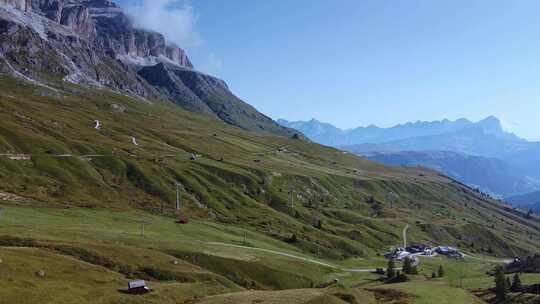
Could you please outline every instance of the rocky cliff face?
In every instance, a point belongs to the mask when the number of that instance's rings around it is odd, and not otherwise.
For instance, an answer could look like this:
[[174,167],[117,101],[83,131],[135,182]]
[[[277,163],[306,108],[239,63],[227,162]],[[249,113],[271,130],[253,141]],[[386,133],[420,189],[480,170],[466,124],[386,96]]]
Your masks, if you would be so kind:
[[29,11],[29,10],[31,6],[31,0],[1,0],[0,3],[1,4],[9,5],[14,7],[17,9],[25,11]]
[[139,71],[139,75],[164,95],[177,104],[191,111],[206,114],[243,129],[269,133],[274,133],[292,136],[296,131],[284,128],[240,99],[231,92],[225,82],[215,77],[199,72],[174,65],[163,63],[143,68]]
[[135,29],[133,23],[130,19],[122,10],[122,9],[110,1],[104,0],[94,0],[85,3],[90,9],[90,15],[95,24],[98,35],[96,39],[99,45],[114,52],[119,58],[130,63],[140,64],[145,61],[149,63],[144,65],[154,64],[162,59],[166,59],[183,67],[194,68],[183,49],[173,46],[167,45],[164,36],[160,33],[148,31],[140,29]]
[[95,43],[104,49],[115,54],[119,58],[130,63],[148,62],[153,63],[165,59],[173,63],[186,67],[193,68],[192,64],[183,49],[173,46],[167,45],[165,39],[161,34],[134,28],[133,23],[120,7],[108,0],[0,0],[0,4],[11,6],[28,14],[35,14],[43,17],[72,29],[77,33]]
[[210,116],[244,129],[290,136],[298,132],[282,127],[234,95],[223,81],[195,70],[184,50],[176,46],[168,45],[163,35],[159,33],[136,28],[131,20],[119,6],[108,0],[0,0],[0,73],[7,73],[44,86],[54,86],[58,80],[84,85],[103,86],[120,92],[138,96],[147,101],[168,100],[188,110]]
[[133,23],[120,7],[108,0],[0,0],[0,61],[3,71],[40,83],[48,81],[42,76],[47,75],[74,83],[104,86],[146,98],[156,95],[155,90],[136,75],[134,66],[146,66],[163,61],[192,69],[193,67],[184,51],[178,47],[168,46],[162,34],[134,28]]
[[[4,3],[0,5],[0,65],[3,72],[46,86],[59,79],[69,82],[85,85],[104,86],[130,94],[145,97],[155,96],[153,88],[133,73],[129,71],[129,67],[114,58],[115,55],[102,48],[98,47],[88,36],[77,32],[75,27],[69,27],[36,13],[16,9]],[[77,23],[79,28],[87,27],[90,21],[86,25],[81,22]],[[84,17],[84,8],[76,14]],[[65,13],[60,19],[65,18],[69,19]],[[93,33],[88,30],[87,34]]]

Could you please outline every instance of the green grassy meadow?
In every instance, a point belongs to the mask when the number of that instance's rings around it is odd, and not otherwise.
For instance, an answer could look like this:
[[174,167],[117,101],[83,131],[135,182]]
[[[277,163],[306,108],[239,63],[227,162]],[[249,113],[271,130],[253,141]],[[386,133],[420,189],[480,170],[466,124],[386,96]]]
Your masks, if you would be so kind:
[[[0,283],[4,286],[1,303],[79,303],[288,303],[479,303],[470,290],[490,287],[492,278],[485,273],[494,265],[481,259],[484,255],[490,261],[535,253],[540,243],[540,219],[503,205],[433,171],[421,168],[390,168],[341,151],[302,140],[246,131],[209,118],[188,112],[165,101],[144,102],[115,92],[60,83],[56,92],[0,76],[0,206],[3,210],[0,222]],[[343,270],[385,267],[384,252],[402,244],[402,229],[409,224],[408,242],[456,246],[474,257],[459,263],[442,258],[422,258],[421,274],[402,284],[383,284],[377,274]],[[130,296],[118,291],[134,278],[147,279],[156,292],[143,296]],[[448,273],[444,278],[430,280],[431,272],[442,264]],[[180,182],[181,212],[175,210],[176,182]],[[388,192],[397,193],[397,201],[389,202]],[[93,120],[100,120],[101,130],[93,129]],[[535,282],[536,275],[526,275],[524,281]],[[31,290],[31,295],[19,301],[24,290]],[[181,216],[189,221],[184,225],[175,223]],[[44,269],[45,277],[35,275]]]
[[[371,299],[369,303],[391,303],[389,299],[379,298],[379,290],[396,290],[404,294],[391,295],[407,303],[483,303],[468,291],[480,288],[491,288],[494,280],[485,273],[495,265],[470,258],[460,261],[451,260],[444,257],[422,258],[419,276],[411,276],[412,282],[384,285],[376,274],[347,272],[342,269],[384,267],[387,262],[381,257],[372,257],[341,261],[322,258],[304,253],[294,246],[273,240],[262,234],[248,233],[245,244],[243,230],[233,226],[194,220],[185,225],[176,224],[171,218],[149,214],[143,211],[111,211],[74,208],[66,209],[23,206],[19,204],[2,204],[3,215],[0,221],[0,277],[9,288],[4,300],[10,303],[19,297],[25,286],[31,286],[38,291],[26,300],[30,303],[39,297],[46,303],[160,303],[181,303],[200,299],[201,303],[237,303],[250,303],[256,300],[262,303],[284,303],[301,298],[300,303],[344,303],[335,294]],[[126,286],[128,279],[145,277],[155,292],[145,296],[129,296],[118,291]],[[445,278],[431,279],[430,274],[437,269],[442,264],[445,271]],[[165,273],[164,278],[148,276],[143,270],[148,268]],[[340,284],[325,288],[310,288],[337,278]],[[540,281],[540,274],[523,275],[524,283]],[[45,270],[46,278],[36,277],[35,272]],[[144,236],[141,237],[140,222],[146,222]],[[82,253],[72,248],[88,250],[92,255]],[[5,236],[17,236],[18,243]],[[278,253],[292,254],[293,258]],[[317,261],[334,267],[322,266]],[[291,290],[281,294],[278,290]]]

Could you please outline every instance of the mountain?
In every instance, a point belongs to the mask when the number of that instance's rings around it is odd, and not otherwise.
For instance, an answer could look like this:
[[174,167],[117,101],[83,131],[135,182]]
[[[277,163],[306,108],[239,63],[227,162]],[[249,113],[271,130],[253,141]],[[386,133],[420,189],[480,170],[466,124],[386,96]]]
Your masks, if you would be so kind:
[[[160,34],[134,28],[129,18],[112,1],[94,0],[0,0],[0,185],[0,266],[1,302],[12,303],[217,303],[248,303],[335,304],[386,301],[391,293],[391,301],[440,303],[451,293],[460,303],[475,303],[474,295],[444,280],[424,280],[442,264],[449,276],[458,277],[459,264],[440,256],[422,260],[421,276],[410,276],[411,282],[388,284],[370,271],[388,264],[379,256],[391,247],[399,246],[406,226],[408,239],[416,243],[455,246],[464,251],[471,270],[464,278],[491,282],[480,256],[510,257],[532,255],[540,245],[540,219],[506,205],[431,169],[391,167],[334,148],[299,139],[301,132],[283,128],[236,97],[224,81],[196,70],[180,48],[165,45]],[[151,293],[134,295],[127,285],[148,285]]]
[[480,127],[473,127],[439,135],[423,136],[409,138],[381,143],[371,143],[352,145],[345,148],[355,152],[388,151],[451,151],[474,155],[480,155],[490,157],[501,157],[508,154],[526,147],[529,143],[521,141],[509,141],[488,133]]
[[341,148],[356,153],[363,154],[377,152],[420,151],[449,151],[482,157],[492,158],[496,158],[506,163],[514,172],[518,172],[527,179],[531,179],[536,180],[540,179],[540,163],[538,160],[540,153],[540,142],[529,142],[504,133],[496,135],[483,128],[477,127],[469,128],[439,135],[417,137],[381,143],[371,143],[346,146]]
[[338,146],[341,142],[339,139],[345,131],[342,130],[328,123],[324,123],[314,119],[306,122],[302,121],[290,122],[281,118],[276,121],[281,125],[290,128],[295,129],[301,132],[312,140],[316,142],[330,146]]
[[76,84],[103,87],[134,96],[146,102],[170,101],[188,110],[207,115],[247,130],[288,136],[292,136],[298,132],[282,127],[275,122],[235,96],[229,89],[224,81],[196,70],[183,49],[168,44],[162,34],[137,28],[119,6],[108,0],[0,0],[0,71],[46,87],[58,89],[63,86],[62,81]]
[[513,134],[504,131],[499,120],[492,116],[475,123],[465,119],[459,119],[455,121],[446,120],[427,122],[419,122],[402,124],[387,128],[382,128],[371,125],[367,127],[361,127],[345,130],[340,129],[330,124],[320,122],[314,119],[307,122],[300,121],[292,122],[279,118],[278,123],[287,127],[296,129],[303,133],[309,138],[319,143],[332,146],[346,146],[360,144],[374,144],[398,141],[419,137],[435,136],[459,131],[469,129],[478,129],[497,138],[514,141],[524,141]]
[[528,178],[524,176],[522,171],[515,167],[499,159],[479,156],[473,156],[457,152],[439,151],[401,151],[399,152],[377,152],[365,154],[368,159],[392,166],[424,166],[441,172],[448,176],[493,195],[503,197],[515,194],[526,193],[540,188],[540,179]]
[[520,195],[507,197],[505,200],[510,203],[514,206],[525,209],[532,209],[535,213],[540,213],[540,191],[535,191],[537,192],[533,192]]
[[160,63],[155,65],[141,68],[138,72],[138,74],[161,93],[178,105],[188,110],[199,113],[205,114],[233,125],[249,130],[279,134],[292,135],[294,131],[285,129],[281,127],[276,123],[250,105],[241,100],[232,93],[225,82],[209,75],[180,66],[164,63]]
[[[435,169],[472,186],[480,188],[497,196],[505,196],[525,193],[540,189],[540,163],[537,158],[540,153],[540,143],[529,142],[505,131],[502,127],[500,120],[491,116],[477,122],[472,122],[465,119],[409,123],[388,128],[380,128],[373,126],[348,130],[342,130],[326,123],[322,123],[314,119],[308,122],[289,122],[285,120],[278,120],[279,124],[299,130],[314,141],[343,149],[389,165],[420,165]],[[356,143],[341,145],[339,143]],[[481,174],[489,172],[485,177]]]

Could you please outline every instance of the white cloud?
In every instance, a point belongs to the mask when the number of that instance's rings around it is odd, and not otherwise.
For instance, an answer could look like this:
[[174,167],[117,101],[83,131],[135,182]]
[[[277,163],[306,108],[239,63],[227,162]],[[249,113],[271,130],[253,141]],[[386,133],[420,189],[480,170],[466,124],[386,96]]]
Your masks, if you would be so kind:
[[200,70],[206,73],[214,75],[219,73],[223,66],[223,62],[218,56],[213,53],[210,53],[207,57],[205,61],[200,67]]
[[166,38],[168,43],[173,43],[182,48],[190,48],[199,46],[203,41],[196,28],[198,17],[195,13],[193,7],[183,1],[175,0],[143,0],[124,7],[126,11],[133,19],[136,26],[142,28],[162,33]]

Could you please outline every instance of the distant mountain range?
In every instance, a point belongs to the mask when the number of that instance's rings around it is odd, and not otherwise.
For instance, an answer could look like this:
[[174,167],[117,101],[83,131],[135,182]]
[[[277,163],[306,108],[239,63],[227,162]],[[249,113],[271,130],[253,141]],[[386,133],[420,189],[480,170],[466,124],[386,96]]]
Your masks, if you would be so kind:
[[496,137],[514,141],[524,141],[513,134],[504,131],[499,120],[495,117],[491,116],[478,122],[473,122],[464,118],[453,121],[447,120],[427,122],[420,121],[412,123],[401,124],[388,128],[381,128],[373,125],[344,130],[336,127],[328,123],[321,122],[315,119],[308,121],[288,121],[280,118],[277,122],[283,126],[299,130],[311,139],[319,143],[331,146],[346,146],[360,144],[377,144],[391,142],[420,137],[437,136],[444,134],[457,132],[462,130],[475,129],[481,130],[485,133]]
[[323,123],[316,120],[291,122],[281,119],[277,121],[284,126],[299,130],[314,141],[346,150],[389,165],[402,166],[419,165],[436,169],[463,182],[499,196],[510,196],[540,190],[540,142],[530,142],[504,130],[498,118],[491,116],[476,123],[466,119],[408,123],[388,128],[372,126],[343,130],[327,123]]
[[516,196],[510,197],[509,196],[506,200],[513,205],[524,209],[530,209],[537,213],[540,213],[540,191],[536,191],[538,192],[534,192]]

